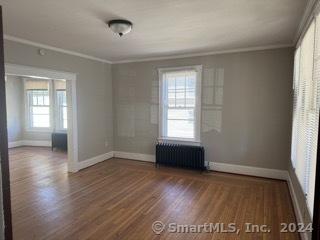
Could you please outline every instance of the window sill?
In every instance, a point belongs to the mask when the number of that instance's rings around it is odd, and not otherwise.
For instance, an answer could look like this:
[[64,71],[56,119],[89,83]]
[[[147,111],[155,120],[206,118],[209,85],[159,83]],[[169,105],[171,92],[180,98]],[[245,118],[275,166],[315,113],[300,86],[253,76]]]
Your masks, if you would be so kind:
[[179,144],[184,145],[197,146],[201,146],[201,142],[199,141],[190,140],[184,139],[166,138],[158,138],[158,142],[162,143],[166,143]]
[[53,129],[41,128],[29,128],[24,131],[29,132],[36,132],[45,133],[49,133],[53,132]]

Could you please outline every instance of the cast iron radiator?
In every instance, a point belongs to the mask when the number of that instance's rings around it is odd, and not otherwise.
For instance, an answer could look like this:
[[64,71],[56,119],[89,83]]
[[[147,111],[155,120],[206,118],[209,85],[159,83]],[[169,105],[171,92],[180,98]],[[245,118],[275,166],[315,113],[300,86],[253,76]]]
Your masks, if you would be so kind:
[[204,147],[196,146],[190,146],[174,144],[162,143],[156,143],[156,167],[159,165],[166,165],[176,167],[180,167],[194,169],[201,170],[201,172],[205,169],[204,160]]

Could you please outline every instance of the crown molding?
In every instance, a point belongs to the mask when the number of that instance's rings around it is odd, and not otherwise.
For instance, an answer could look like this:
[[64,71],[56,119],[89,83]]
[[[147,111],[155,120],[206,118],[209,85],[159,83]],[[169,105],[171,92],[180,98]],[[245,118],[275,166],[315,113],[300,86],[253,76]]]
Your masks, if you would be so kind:
[[166,60],[182,58],[197,57],[222,54],[232,53],[243,52],[252,51],[265,50],[281,48],[292,47],[295,45],[291,44],[279,44],[277,45],[271,45],[255,47],[243,48],[241,48],[226,50],[213,51],[202,53],[185,54],[169,56],[159,57],[149,58],[135,59],[119,61],[113,61],[112,64],[132,63],[139,62],[151,61],[162,60]]
[[265,50],[281,48],[292,47],[295,45],[291,44],[285,44],[271,45],[255,47],[241,48],[232,49],[226,50],[212,51],[200,53],[184,54],[168,56],[148,58],[142,58],[126,60],[116,61],[111,61],[98,58],[83,54],[63,49],[54,47],[47,45],[27,40],[15,37],[8,35],[4,35],[4,39],[33,46],[47,49],[76,56],[110,64],[118,64],[125,63],[142,62],[149,61],[166,60],[182,58],[197,57],[213,55],[242,52],[252,51]]
[[88,59],[111,64],[113,63],[110,61],[98,58],[84,54],[68,50],[60,48],[54,47],[36,42],[19,38],[4,34],[4,39],[12,41],[29,45],[50,50],[67,54]]

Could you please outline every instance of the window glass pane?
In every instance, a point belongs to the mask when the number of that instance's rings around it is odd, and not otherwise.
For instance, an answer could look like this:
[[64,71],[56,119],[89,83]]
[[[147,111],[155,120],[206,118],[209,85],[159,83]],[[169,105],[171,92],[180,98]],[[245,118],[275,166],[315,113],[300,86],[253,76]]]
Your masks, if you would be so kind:
[[48,115],[50,114],[49,109],[49,107],[31,107],[31,110],[32,114],[39,114]]
[[195,107],[195,92],[193,91],[189,91],[191,92],[187,92],[186,95],[186,107]]
[[167,79],[168,89],[170,90],[174,90],[175,88],[175,78],[173,77],[168,77]]
[[194,138],[194,121],[184,120],[167,120],[167,131],[168,137],[185,138]]
[[37,105],[44,105],[44,99],[43,95],[38,93],[37,95],[38,103]]
[[31,100],[30,104],[33,105],[38,105],[37,96],[35,95],[31,92],[30,95],[31,96],[30,99]]
[[186,86],[187,90],[193,90],[194,92],[196,85],[196,80],[195,76],[187,76],[186,81]]
[[63,118],[66,119],[67,119],[67,107],[63,107]]
[[32,124],[33,122],[32,126],[35,127],[50,127],[50,122],[49,115],[33,115],[32,120]]
[[58,90],[60,91],[56,91],[57,100],[58,108],[58,113],[57,120],[58,118],[57,124],[58,124],[57,128],[60,129],[66,129],[67,127],[67,104],[66,91],[64,90]]
[[168,96],[168,103],[169,107],[175,107],[175,93],[170,93],[169,91]]
[[185,89],[185,77],[177,77],[176,80],[176,89],[183,90]]
[[185,92],[177,92],[176,95],[176,107],[185,107]]
[[63,103],[62,101],[63,106],[67,106],[67,102],[66,91],[63,91]]
[[194,110],[192,109],[168,109],[168,119],[173,120],[178,120],[176,119],[185,120],[189,120],[193,121],[194,117]]
[[50,104],[50,100],[49,95],[50,94],[44,96],[44,105],[49,105]]

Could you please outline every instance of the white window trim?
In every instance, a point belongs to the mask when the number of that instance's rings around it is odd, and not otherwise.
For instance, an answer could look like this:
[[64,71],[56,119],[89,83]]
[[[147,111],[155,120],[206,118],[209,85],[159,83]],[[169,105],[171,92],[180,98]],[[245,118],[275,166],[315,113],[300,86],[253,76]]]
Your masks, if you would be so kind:
[[[174,67],[162,68],[158,68],[159,86],[159,136],[158,140],[161,142],[175,143],[189,145],[194,145],[198,146],[201,145],[201,140],[200,142],[201,136],[200,137],[201,128],[200,130],[201,124],[201,102],[202,96],[201,98],[202,78],[202,65],[193,65],[191,66]],[[163,108],[163,101],[164,97],[163,84],[163,78],[165,73],[173,72],[177,72],[180,71],[196,71],[196,94],[195,111],[196,109],[195,118],[195,122],[194,127],[195,139],[177,138],[168,137],[164,135],[164,130],[163,123],[165,119]]]

